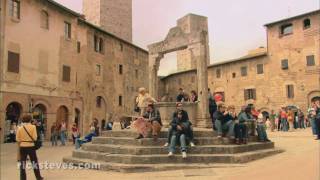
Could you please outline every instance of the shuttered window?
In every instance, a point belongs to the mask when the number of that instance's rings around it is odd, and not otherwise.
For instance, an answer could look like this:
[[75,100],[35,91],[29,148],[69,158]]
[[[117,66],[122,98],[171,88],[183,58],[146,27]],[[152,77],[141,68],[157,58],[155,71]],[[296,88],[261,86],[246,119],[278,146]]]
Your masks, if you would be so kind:
[[15,53],[10,51],[8,51],[8,72],[19,73],[19,71],[20,57],[19,53]]
[[287,85],[286,88],[287,94],[287,98],[292,99],[290,98],[294,98],[294,86],[292,85]]
[[257,67],[257,74],[263,74],[264,72],[263,64],[258,64]]
[[61,79],[65,82],[70,82],[70,78],[71,68],[69,66],[63,65],[63,79]]
[[251,99],[256,100],[256,89],[245,89],[244,92],[244,99],[247,100]]

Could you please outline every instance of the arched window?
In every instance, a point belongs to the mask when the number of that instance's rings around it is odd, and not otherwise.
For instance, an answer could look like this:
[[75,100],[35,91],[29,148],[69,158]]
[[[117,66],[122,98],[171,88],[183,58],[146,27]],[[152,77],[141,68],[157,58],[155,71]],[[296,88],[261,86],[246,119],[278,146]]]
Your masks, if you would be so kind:
[[310,19],[304,19],[303,24],[303,28],[306,29],[310,28],[311,27],[311,23]]
[[44,11],[41,11],[41,19],[40,17],[41,21],[41,28],[48,29],[49,29],[49,15],[46,11],[42,10]]

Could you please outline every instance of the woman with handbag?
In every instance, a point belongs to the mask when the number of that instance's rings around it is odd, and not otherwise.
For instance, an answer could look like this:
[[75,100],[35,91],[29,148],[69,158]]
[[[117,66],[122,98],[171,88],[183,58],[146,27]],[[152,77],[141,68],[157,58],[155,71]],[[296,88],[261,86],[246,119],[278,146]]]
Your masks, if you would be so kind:
[[22,125],[17,131],[16,139],[19,145],[20,159],[20,180],[26,180],[26,170],[25,172],[26,166],[26,160],[28,155],[32,163],[32,167],[37,180],[41,180],[44,178],[42,177],[41,176],[38,161],[36,153],[36,147],[37,131],[35,125],[31,124],[32,117],[29,115],[25,115],[22,119]]

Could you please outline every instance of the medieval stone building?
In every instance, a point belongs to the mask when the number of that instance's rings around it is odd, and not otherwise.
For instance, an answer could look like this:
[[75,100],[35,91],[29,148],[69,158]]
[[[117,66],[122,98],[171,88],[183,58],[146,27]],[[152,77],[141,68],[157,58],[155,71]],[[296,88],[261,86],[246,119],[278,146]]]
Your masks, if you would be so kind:
[[[129,29],[130,33],[122,38],[112,34],[123,35],[119,33],[106,31],[113,25],[106,25],[108,12],[104,10],[100,10],[102,28],[86,20],[86,17],[71,10],[51,0],[3,0],[1,4],[1,17],[0,86],[0,118],[2,135],[8,131],[8,127],[12,122],[16,122],[23,114],[32,113],[34,118],[42,120],[47,130],[45,134],[49,135],[49,129],[53,122],[67,121],[69,129],[72,123],[77,123],[82,133],[86,132],[93,119],[97,119],[101,123],[119,114],[123,115],[133,113],[133,100],[139,87],[147,87],[149,83],[140,77],[147,77],[148,71],[148,52],[141,48],[131,43],[131,28]],[[83,8],[96,10],[91,5]],[[116,11],[112,11],[114,20],[117,16]],[[125,7],[131,10],[131,1]],[[128,26],[132,25],[130,20]]]
[[[250,51],[246,56],[231,60],[214,63],[208,66],[208,85],[212,92],[222,94],[225,102],[229,105],[235,105],[237,109],[246,104],[253,104],[259,109],[269,114],[272,109],[277,110],[283,106],[294,106],[305,111],[312,100],[320,99],[320,11],[318,10],[293,17],[270,23],[265,25],[267,33],[267,48],[262,47],[256,50]],[[169,100],[174,101],[180,87],[190,94],[190,90],[197,90],[197,84],[196,71],[193,67],[187,70],[177,72],[161,78],[159,88],[159,97],[167,95]],[[186,61],[184,67],[190,67],[190,61]],[[178,59],[180,65],[182,61]]]

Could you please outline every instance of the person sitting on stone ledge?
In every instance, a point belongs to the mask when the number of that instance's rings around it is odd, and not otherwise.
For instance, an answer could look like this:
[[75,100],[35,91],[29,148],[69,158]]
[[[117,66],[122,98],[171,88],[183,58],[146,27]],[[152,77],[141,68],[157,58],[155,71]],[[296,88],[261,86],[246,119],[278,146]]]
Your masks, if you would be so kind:
[[90,133],[88,134],[82,138],[77,138],[75,142],[75,148],[78,149],[80,148],[82,144],[86,143],[91,142],[93,137],[97,137],[98,135],[97,136],[97,131],[95,126],[94,123],[92,123],[90,129]]
[[184,102],[188,101],[185,93],[183,89],[184,88],[179,88],[179,93],[177,97],[176,98],[176,102]]
[[187,149],[188,134],[190,130],[191,126],[191,122],[185,117],[187,116],[183,116],[183,111],[178,111],[176,117],[174,117],[170,124],[171,128],[172,128],[172,132],[169,149],[169,153],[168,155],[169,157],[173,156],[174,152],[175,152],[176,144],[179,143],[181,147],[182,157],[185,158],[187,157],[186,151]]
[[[186,134],[190,143],[189,143],[191,147],[194,147],[195,145],[193,139],[194,141],[194,138],[192,124],[189,120],[188,114],[187,111],[183,110],[183,104],[181,103],[177,103],[176,106],[176,110],[173,114],[173,119],[176,118],[177,118],[178,112],[181,111],[182,113],[183,118],[188,120],[190,123],[190,128],[188,130],[187,134]],[[173,130],[171,126],[168,129],[168,137],[167,141],[164,146],[165,147],[169,146],[169,144],[171,140]]]
[[243,106],[241,110],[241,111],[238,116],[238,120],[236,121],[235,128],[234,126],[235,132],[236,144],[242,144],[240,143],[247,144],[248,140],[247,133],[247,127],[246,122],[247,122],[253,119],[252,115],[251,114],[251,108],[246,106]]
[[150,130],[151,132],[152,130],[152,134],[154,141],[157,141],[159,135],[162,127],[161,117],[160,116],[160,112],[155,108],[153,103],[149,103],[146,111],[143,117],[145,119],[139,118],[135,121],[134,120],[133,126],[138,130],[139,136],[135,139],[140,139],[147,136]]
[[224,132],[227,132],[227,135],[231,138],[235,137],[234,136],[234,123],[231,116],[230,115],[228,111],[226,111],[226,107],[223,103],[219,103],[218,108],[218,110],[214,113],[213,118],[213,123],[215,123],[215,126],[217,130],[218,134],[218,138],[221,138]]

